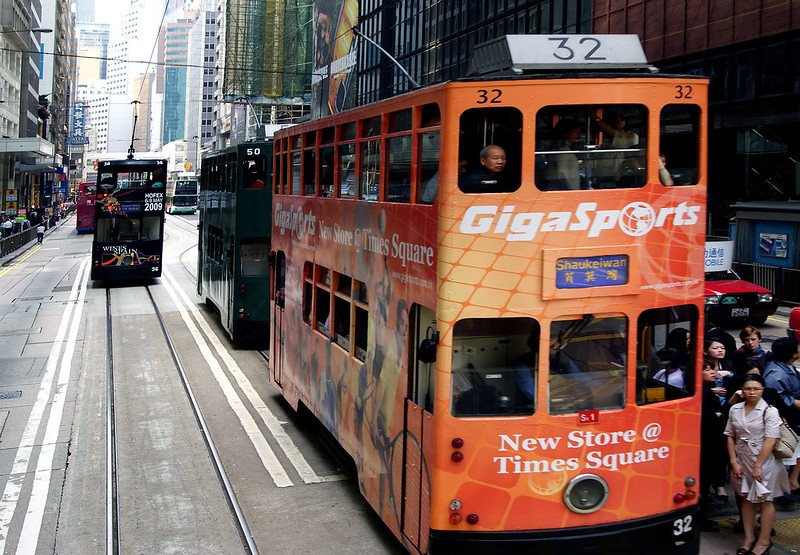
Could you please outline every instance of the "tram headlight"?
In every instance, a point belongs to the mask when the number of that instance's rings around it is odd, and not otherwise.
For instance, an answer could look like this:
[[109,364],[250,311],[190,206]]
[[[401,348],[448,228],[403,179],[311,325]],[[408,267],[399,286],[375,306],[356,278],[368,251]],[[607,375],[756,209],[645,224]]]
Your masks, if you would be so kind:
[[607,483],[601,477],[591,474],[583,474],[575,477],[571,480],[565,489],[563,495],[565,504],[571,511],[583,514],[595,512],[601,508],[608,498],[609,492]]
[[705,304],[708,305],[718,305],[720,302],[720,297],[717,295],[710,295],[705,297]]

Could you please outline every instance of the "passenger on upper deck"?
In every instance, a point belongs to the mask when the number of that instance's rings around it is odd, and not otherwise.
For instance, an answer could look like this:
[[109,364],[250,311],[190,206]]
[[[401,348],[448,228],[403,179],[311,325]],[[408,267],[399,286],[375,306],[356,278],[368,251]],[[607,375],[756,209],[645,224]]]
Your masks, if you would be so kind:
[[554,130],[560,140],[553,150],[568,151],[562,154],[552,154],[548,156],[546,172],[547,190],[577,190],[581,188],[581,180],[578,157],[573,153],[575,143],[580,140],[582,132],[578,121],[571,119],[560,119],[556,124]]
[[463,192],[470,193],[497,192],[502,192],[506,191],[506,177],[504,171],[506,164],[506,152],[502,147],[495,145],[489,145],[482,149],[480,155],[480,162],[481,166],[468,172],[460,182],[460,188]]

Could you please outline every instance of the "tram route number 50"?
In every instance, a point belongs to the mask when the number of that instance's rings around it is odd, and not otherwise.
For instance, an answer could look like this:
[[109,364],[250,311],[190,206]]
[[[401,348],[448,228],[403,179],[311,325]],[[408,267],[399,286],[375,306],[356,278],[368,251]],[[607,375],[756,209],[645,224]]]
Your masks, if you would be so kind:
[[693,528],[692,527],[693,519],[692,515],[687,515],[683,517],[676,519],[673,523],[673,535],[678,536],[691,532]]

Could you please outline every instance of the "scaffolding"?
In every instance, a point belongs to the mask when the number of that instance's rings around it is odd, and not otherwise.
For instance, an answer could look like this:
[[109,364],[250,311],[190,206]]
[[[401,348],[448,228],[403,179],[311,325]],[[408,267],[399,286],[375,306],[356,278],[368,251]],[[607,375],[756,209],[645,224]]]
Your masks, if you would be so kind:
[[302,107],[308,103],[310,87],[311,2],[301,3],[297,0],[226,0],[225,35],[226,39],[223,90],[224,99],[231,101],[247,99],[250,104],[256,105],[267,121],[273,120],[276,113],[304,114],[308,111]]

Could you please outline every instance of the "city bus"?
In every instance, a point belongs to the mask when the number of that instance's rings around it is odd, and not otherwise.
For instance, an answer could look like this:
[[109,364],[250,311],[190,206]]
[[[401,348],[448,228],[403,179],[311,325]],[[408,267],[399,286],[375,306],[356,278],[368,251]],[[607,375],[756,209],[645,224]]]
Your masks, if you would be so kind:
[[[580,554],[697,553],[701,387],[699,338],[702,334],[706,186],[707,80],[694,76],[660,74],[648,64],[636,36],[507,36],[475,50],[471,76],[431,86],[276,132],[273,183],[270,378],[291,406],[311,411],[353,459],[360,491],[405,547],[413,553],[559,553]],[[691,362],[680,367],[665,347],[668,332],[683,327],[691,333]]]
[[81,182],[78,187],[76,206],[76,229],[78,233],[89,232],[93,232],[94,228],[94,218],[95,206],[96,186],[96,182]]
[[167,192],[166,211],[170,214],[193,214],[197,211],[198,197],[198,178],[194,173],[182,172],[175,177],[173,182],[169,184]]
[[220,150],[204,157],[201,171],[200,184],[197,290],[201,298],[219,312],[221,323],[233,341],[240,344],[267,347],[269,328],[269,262],[271,223],[271,189],[265,185],[271,181],[272,167],[272,141],[246,143]]
[[136,280],[161,277],[162,266],[165,192],[167,160],[136,160],[99,161],[92,256],[91,279],[108,281],[119,280]]

